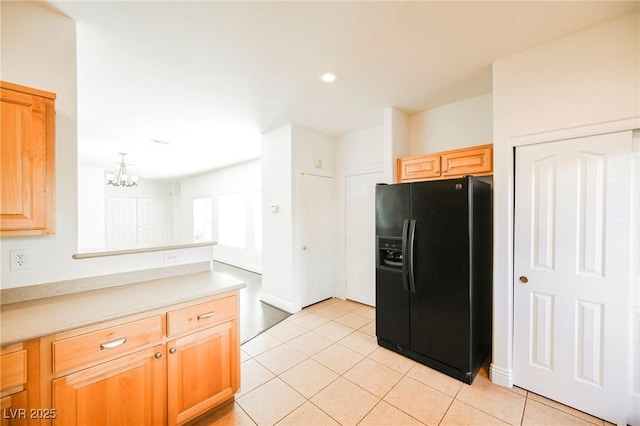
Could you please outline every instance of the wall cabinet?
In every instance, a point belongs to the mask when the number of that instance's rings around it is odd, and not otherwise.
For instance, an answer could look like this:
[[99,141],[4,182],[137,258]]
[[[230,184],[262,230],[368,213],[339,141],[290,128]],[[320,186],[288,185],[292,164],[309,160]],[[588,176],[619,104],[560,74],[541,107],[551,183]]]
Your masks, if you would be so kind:
[[38,235],[55,233],[56,224],[55,193],[55,94],[6,82],[0,82],[0,150],[0,236]]
[[397,183],[454,178],[467,175],[486,176],[493,174],[493,153],[492,144],[471,147],[410,157],[397,158]]
[[240,364],[238,318],[238,295],[236,291],[165,309],[57,334],[40,339],[43,371],[42,405],[55,408],[54,425],[116,424],[120,425],[165,424],[182,424],[232,398],[240,386]]

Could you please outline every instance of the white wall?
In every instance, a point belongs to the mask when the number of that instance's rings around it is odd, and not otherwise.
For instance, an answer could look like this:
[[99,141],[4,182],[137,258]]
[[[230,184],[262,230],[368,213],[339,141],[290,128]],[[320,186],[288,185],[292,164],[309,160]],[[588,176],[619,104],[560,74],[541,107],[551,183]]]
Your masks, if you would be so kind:
[[244,194],[247,200],[246,223],[246,245],[244,249],[218,245],[213,248],[213,259],[256,272],[261,272],[262,264],[261,254],[255,250],[255,234],[253,200],[254,194],[261,192],[261,161],[257,159],[204,174],[183,179],[180,183],[181,198],[180,203],[180,234],[184,242],[193,238],[193,200],[196,198],[213,197],[213,240],[218,242],[218,206],[217,199],[218,195],[235,194]]
[[383,120],[383,129],[384,133],[383,142],[383,163],[385,179],[386,183],[395,183],[397,180],[397,158],[410,155],[409,136],[409,117],[403,112],[396,108],[390,107],[384,109]]
[[[350,230],[345,227],[345,192],[347,176],[358,174],[383,171],[384,158],[383,153],[384,135],[383,126],[380,125],[339,136],[336,140],[336,157],[338,192],[338,203],[337,208],[339,213],[338,220],[339,233],[338,238],[339,244],[337,252],[337,278],[336,297],[346,299],[346,277],[348,265],[344,263],[345,255],[345,243]],[[369,247],[373,253],[375,247]]]
[[[335,138],[310,128],[294,124],[292,128],[293,170],[293,221],[294,289],[294,302],[295,310],[301,309],[300,300],[300,290],[302,286],[301,268],[302,262],[300,247],[304,244],[300,239],[301,231],[301,220],[304,220],[299,211],[300,206],[298,186],[301,172],[308,173],[315,173],[332,176],[333,192],[333,198],[321,200],[326,204],[330,205],[329,211],[335,214],[331,221],[334,225],[338,221],[337,200],[337,178],[335,174],[336,160]],[[322,277],[333,282],[331,287],[335,289],[337,285],[336,268],[337,257],[336,255],[339,245],[337,229],[325,229],[325,234],[334,239],[332,255],[323,260]]]
[[[266,302],[283,309],[293,311],[294,289],[293,270],[294,266],[292,249],[293,245],[293,235],[292,190],[293,186],[292,157],[292,125],[286,125],[262,135],[261,147],[263,222],[263,238],[262,297]],[[277,211],[272,211],[268,208],[272,205],[277,207]]]
[[104,250],[106,245],[106,197],[131,197],[135,198],[142,197],[159,198],[164,200],[165,210],[165,239],[168,243],[173,241],[173,206],[174,198],[172,194],[173,182],[155,181],[141,178],[138,182],[138,186],[125,188],[106,185],[105,169],[90,167],[78,167],[78,251],[97,250]]
[[496,61],[493,68],[494,110],[494,329],[492,381],[508,386],[512,384],[513,364],[512,332],[513,254],[513,141],[514,137],[614,121],[640,116],[640,16],[638,13],[602,24],[530,50]]
[[[298,254],[295,250],[296,245],[295,176],[301,171],[319,170],[326,174],[335,171],[335,142],[332,137],[309,128],[293,124],[289,124],[262,135],[262,172],[263,236],[262,300],[289,312],[297,312],[301,307],[299,303],[299,285],[297,268]],[[277,205],[277,211],[271,211],[270,205]]]
[[490,143],[493,141],[493,116],[492,93],[482,95],[428,110],[409,116],[410,155],[418,155],[431,152],[435,152]]
[[[47,8],[31,2],[2,2],[1,48],[1,79],[7,81],[56,93],[56,195],[57,231],[55,235],[36,237],[14,237],[2,239],[2,287],[9,287],[47,280],[47,275],[54,276],[72,265],[71,256],[77,245],[76,173],[76,134],[77,101],[76,84],[76,50],[75,25],[72,20]],[[13,248],[30,248],[32,256],[30,271],[9,272],[9,251]]]
[[105,226],[105,203],[106,205],[105,192],[106,189],[104,171],[102,168],[89,167],[78,167],[78,249],[81,250],[93,248],[104,248],[106,243]]
[[[1,47],[0,78],[5,81],[46,90],[56,93],[56,198],[57,234],[46,236],[1,238],[1,287],[8,288],[71,279],[147,269],[163,266],[163,252],[81,260],[73,260],[71,256],[77,252],[78,243],[77,172],[77,106],[76,71],[76,24],[69,18],[52,9],[44,2],[4,2],[0,3],[1,13]],[[28,249],[31,255],[31,270],[9,271],[10,249]],[[211,248],[183,249],[180,263],[194,263],[211,259]]]

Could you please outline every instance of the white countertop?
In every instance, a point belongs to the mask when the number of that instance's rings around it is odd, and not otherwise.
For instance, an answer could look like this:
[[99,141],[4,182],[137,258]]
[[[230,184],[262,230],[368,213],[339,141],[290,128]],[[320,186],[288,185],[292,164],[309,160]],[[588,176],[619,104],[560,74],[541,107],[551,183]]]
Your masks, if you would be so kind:
[[212,296],[246,287],[245,283],[228,275],[212,271],[207,271],[159,279],[47,298],[4,305],[0,306],[0,342],[2,346],[48,335],[84,326],[158,309],[204,297]]

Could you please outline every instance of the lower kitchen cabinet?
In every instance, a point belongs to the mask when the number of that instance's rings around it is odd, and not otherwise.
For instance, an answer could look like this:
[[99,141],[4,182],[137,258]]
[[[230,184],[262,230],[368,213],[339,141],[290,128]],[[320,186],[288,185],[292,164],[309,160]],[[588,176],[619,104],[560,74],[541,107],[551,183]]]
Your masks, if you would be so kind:
[[219,296],[205,298],[159,310],[51,335],[40,339],[41,350],[42,406],[51,407],[55,415],[54,419],[44,419],[42,425],[168,425],[182,424],[232,398],[240,386],[240,360],[238,318],[238,291]]
[[55,425],[161,425],[166,423],[166,405],[165,382],[166,360],[164,355],[165,345],[160,345],[141,350],[105,363],[70,374],[53,380],[53,405],[56,409]]
[[167,343],[168,353],[168,420],[170,425],[179,424],[200,414],[212,407],[232,397],[239,388],[239,377],[240,373],[238,332],[237,321],[234,320],[172,341]]
[[2,414],[0,425],[3,426],[21,426],[29,424],[29,419],[27,415],[30,412],[24,407],[27,407],[27,401],[28,393],[26,390],[0,398],[0,403]]
[[35,340],[12,345],[0,349],[0,407],[1,411],[0,426],[19,426],[37,424],[41,418],[51,414],[50,410],[46,414],[40,409],[39,400],[39,378],[38,361],[39,343]]

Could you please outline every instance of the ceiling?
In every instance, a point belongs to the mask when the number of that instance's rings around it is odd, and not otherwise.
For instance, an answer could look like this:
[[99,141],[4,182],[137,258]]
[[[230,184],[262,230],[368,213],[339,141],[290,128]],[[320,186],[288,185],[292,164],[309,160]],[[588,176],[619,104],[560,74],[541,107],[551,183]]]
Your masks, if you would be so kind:
[[[78,73],[78,132],[80,165],[114,168],[121,152],[126,152],[130,173],[161,179],[192,174],[233,164],[260,156],[260,134],[288,123],[304,125],[334,136],[381,124],[384,108],[394,106],[410,114],[492,91],[491,62],[636,10],[640,2],[446,1],[403,2],[219,1],[139,1],[55,1],[50,4],[77,21]],[[323,83],[317,76],[326,71],[338,73],[336,83]]]

